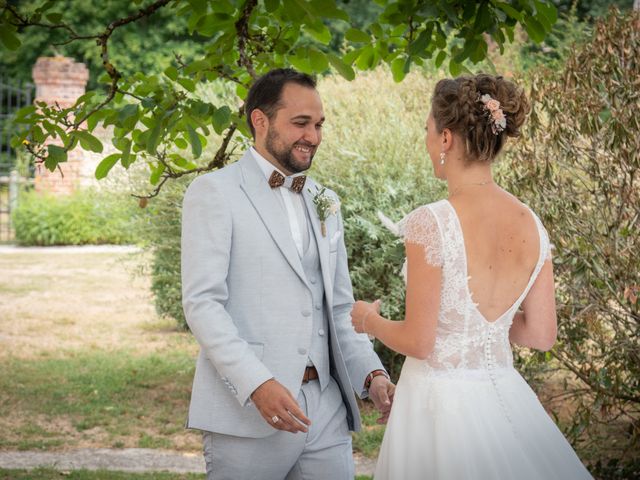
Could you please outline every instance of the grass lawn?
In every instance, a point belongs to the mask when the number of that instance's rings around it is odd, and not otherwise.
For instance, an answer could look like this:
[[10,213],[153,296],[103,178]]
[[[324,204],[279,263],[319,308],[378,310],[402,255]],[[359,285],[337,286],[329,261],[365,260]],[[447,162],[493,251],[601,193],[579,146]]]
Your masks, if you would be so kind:
[[[146,277],[134,275],[144,258],[132,254],[44,253],[22,253],[0,254],[0,412],[0,450],[63,450],[77,448],[160,448],[200,453],[201,447],[200,434],[184,429],[197,348],[195,341],[190,334],[176,330],[171,322],[158,318],[153,308]],[[367,401],[363,406],[364,430],[354,436],[354,449],[369,457],[375,457],[385,428],[374,423],[378,415]],[[44,471],[36,476],[33,472],[4,472],[1,478],[52,478],[60,473]],[[71,478],[137,478],[97,472],[76,472]],[[152,478],[201,478],[174,476]]]

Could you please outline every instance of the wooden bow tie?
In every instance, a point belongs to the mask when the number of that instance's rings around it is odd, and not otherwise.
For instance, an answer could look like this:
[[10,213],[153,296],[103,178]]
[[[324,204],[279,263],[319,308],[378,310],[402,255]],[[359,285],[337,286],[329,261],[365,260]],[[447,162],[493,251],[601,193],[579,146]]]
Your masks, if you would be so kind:
[[294,177],[286,177],[277,171],[274,170],[269,179],[268,182],[271,188],[275,188],[277,187],[284,186],[288,188],[292,191],[296,193],[301,193],[306,181],[306,176],[302,175]]

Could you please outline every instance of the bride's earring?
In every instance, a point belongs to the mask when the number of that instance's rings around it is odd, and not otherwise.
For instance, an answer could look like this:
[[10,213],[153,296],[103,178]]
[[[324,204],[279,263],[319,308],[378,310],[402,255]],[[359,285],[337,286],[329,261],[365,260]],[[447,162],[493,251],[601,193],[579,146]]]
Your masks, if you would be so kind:
[[445,152],[441,152],[440,155],[440,165],[444,165],[445,163]]

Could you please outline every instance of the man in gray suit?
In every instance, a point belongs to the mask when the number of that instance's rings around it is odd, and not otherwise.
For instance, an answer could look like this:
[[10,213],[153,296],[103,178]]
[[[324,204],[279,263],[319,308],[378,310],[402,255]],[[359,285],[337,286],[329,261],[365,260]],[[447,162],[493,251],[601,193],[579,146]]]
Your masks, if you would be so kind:
[[201,348],[197,362],[187,427],[202,430],[208,479],[258,480],[307,479],[352,479],[354,475],[350,430],[359,430],[360,422],[354,391],[362,398],[369,396],[387,420],[394,388],[366,336],[355,333],[349,320],[353,299],[343,235],[343,226],[335,194],[300,174],[309,168],[322,137],[323,107],[313,78],[290,69],[276,69],[257,79],[246,99],[246,113],[255,143],[238,162],[195,179],[184,196],[182,233],[182,269],[183,303],[186,319]]

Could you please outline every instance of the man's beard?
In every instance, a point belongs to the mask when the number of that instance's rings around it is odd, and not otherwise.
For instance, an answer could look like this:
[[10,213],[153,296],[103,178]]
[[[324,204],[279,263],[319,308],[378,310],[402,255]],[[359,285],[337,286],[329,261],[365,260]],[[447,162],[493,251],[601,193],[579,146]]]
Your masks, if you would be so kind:
[[[286,171],[294,173],[300,173],[310,168],[315,153],[314,151],[315,145],[305,142],[297,142],[287,148],[286,146],[279,149],[277,148],[276,144],[279,139],[279,136],[273,127],[269,127],[266,140],[265,147],[266,149]],[[311,149],[310,158],[308,164],[301,164],[297,162],[293,154],[293,148],[297,145],[308,147]]]

